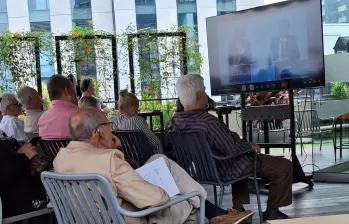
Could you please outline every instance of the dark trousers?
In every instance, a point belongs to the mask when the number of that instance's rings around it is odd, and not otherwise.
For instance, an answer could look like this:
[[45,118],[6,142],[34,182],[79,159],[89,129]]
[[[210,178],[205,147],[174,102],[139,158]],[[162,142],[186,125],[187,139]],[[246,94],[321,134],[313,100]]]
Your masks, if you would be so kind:
[[[270,184],[269,193],[267,204],[268,208],[275,209],[292,204],[292,191],[293,171],[292,162],[284,158],[267,155],[260,154],[257,158],[258,158],[257,165],[257,173],[259,177],[266,181]],[[248,184],[248,180],[246,179],[232,185],[233,205],[237,206],[241,206],[250,202]],[[240,176],[244,176],[253,173],[253,163],[251,163],[244,171]]]

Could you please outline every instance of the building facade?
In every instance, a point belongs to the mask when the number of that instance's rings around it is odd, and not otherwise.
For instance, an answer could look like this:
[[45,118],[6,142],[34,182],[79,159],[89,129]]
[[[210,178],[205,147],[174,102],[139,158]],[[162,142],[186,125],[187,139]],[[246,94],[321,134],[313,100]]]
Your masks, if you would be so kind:
[[[68,32],[73,28],[74,24],[78,26],[87,26],[89,21],[93,21],[95,29],[105,31],[109,33],[121,32],[131,25],[138,29],[151,28],[162,30],[168,29],[176,25],[182,26],[183,25],[193,27],[197,32],[197,38],[200,45],[200,52],[204,59],[201,71],[201,73],[205,80],[205,86],[210,96],[210,88],[209,69],[207,45],[206,24],[206,18],[211,16],[227,14],[231,12],[282,1],[283,0],[126,0],[18,0],[0,0],[0,30],[8,29],[12,32],[25,31],[35,31],[52,32],[56,35],[60,35]],[[322,0],[324,23],[340,23],[347,22],[349,6],[349,0]],[[333,53],[333,44],[344,31],[343,26],[332,24],[324,24],[325,55]],[[45,53],[41,58],[41,69],[43,80],[46,80],[55,73],[55,67],[49,63],[50,60]],[[119,88],[122,89],[130,86],[128,75],[121,75],[119,82]],[[122,65],[123,61],[119,61],[119,67],[127,68],[128,64]],[[152,55],[143,55],[151,60],[151,57],[156,57],[156,53]],[[98,73],[89,68],[88,73]],[[160,69],[154,67],[154,71]],[[344,35],[348,35],[346,31]]]
[[[204,58],[204,62],[201,71],[202,76],[205,78],[205,84],[209,92],[210,89],[206,29],[206,18],[211,16],[220,15],[257,6],[263,5],[264,0],[126,0],[31,0],[0,0],[0,30],[8,29],[12,32],[29,31],[36,31],[51,32],[57,35],[68,33],[72,28],[74,24],[82,27],[88,25],[88,21],[92,20],[94,25],[95,29],[105,31],[110,33],[119,32],[126,29],[130,24],[140,29],[151,27],[161,30],[168,29],[176,25],[183,25],[193,27],[197,32],[197,38],[200,45],[200,52]],[[54,65],[50,65],[43,54],[41,60],[42,80],[46,80],[55,73]],[[129,78],[124,75],[119,79],[119,88],[124,88],[129,86]]]
[[349,21],[349,0],[322,0],[323,18],[323,22],[326,23],[348,23]]

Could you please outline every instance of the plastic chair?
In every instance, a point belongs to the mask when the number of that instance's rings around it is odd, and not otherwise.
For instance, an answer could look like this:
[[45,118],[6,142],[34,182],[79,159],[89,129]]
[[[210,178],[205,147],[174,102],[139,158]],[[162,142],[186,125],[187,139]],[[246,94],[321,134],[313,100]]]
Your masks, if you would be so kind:
[[0,138],[0,142],[8,146],[10,150],[11,149],[13,152],[17,152],[17,150],[23,145],[15,139],[13,138]]
[[119,131],[113,131],[112,133],[120,139],[121,145],[121,150],[124,154],[125,156],[125,160],[135,169],[145,164],[145,163],[152,155],[152,147],[149,142],[149,141],[145,135],[142,131],[121,131],[117,130]]
[[38,142],[37,152],[40,156],[52,159],[53,160],[56,156],[60,149],[66,147],[69,143],[72,140],[68,139],[40,139]]
[[104,177],[98,174],[57,174],[50,172],[43,172],[41,175],[41,179],[51,201],[51,204],[54,210],[58,224],[87,223],[96,223],[100,224],[104,223],[109,224],[125,224],[125,221],[122,216],[135,217],[143,217],[156,212],[193,197],[200,196],[200,224],[205,224],[205,197],[198,192],[192,192],[188,194],[173,198],[162,206],[149,208],[138,212],[132,212],[124,209],[119,206],[116,196],[109,181]]
[[[230,181],[222,181],[219,177],[215,162],[219,162],[225,160],[230,159],[249,153],[254,153],[253,174],[260,218],[260,222],[263,223],[261,205],[256,171],[257,163],[257,154],[253,149],[230,156],[221,157],[213,154],[210,146],[203,134],[196,132],[179,133],[175,132],[170,132],[167,136],[175,154],[178,164],[191,175],[191,177],[201,184],[214,185],[214,192],[215,204],[221,207],[223,199],[225,185],[230,185],[250,177],[250,174]],[[216,186],[220,186],[220,194],[218,204],[217,201],[217,193]]]

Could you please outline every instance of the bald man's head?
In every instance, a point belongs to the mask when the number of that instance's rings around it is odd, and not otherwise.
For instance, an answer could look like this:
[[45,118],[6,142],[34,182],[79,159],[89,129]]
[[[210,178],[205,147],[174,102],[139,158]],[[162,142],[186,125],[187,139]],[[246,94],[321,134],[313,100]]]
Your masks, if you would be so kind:
[[69,121],[69,123],[70,133],[73,141],[84,140],[90,139],[98,126],[103,123],[109,122],[108,121],[108,120],[104,114],[99,110],[94,108],[89,108],[87,109],[82,109],[73,114]]

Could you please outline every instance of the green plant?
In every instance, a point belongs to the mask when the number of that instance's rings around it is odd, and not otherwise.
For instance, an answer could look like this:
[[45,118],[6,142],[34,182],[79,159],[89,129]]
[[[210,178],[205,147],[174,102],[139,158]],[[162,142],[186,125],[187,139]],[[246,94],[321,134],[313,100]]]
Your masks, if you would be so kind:
[[335,97],[337,99],[345,99],[349,97],[349,87],[347,83],[343,82],[335,82],[332,84],[331,91],[331,95]]
[[[175,105],[175,101],[171,100],[167,101],[166,103],[162,103],[161,100],[154,99],[147,93],[143,93],[142,96],[142,100],[140,104],[140,111],[145,112],[150,112],[156,110],[160,110],[163,114],[164,125],[165,124],[169,123],[168,122],[172,117],[174,113],[173,109]],[[153,126],[155,130],[159,130],[161,126],[160,119],[159,117],[155,117],[154,119],[153,117]],[[148,125],[150,125],[149,122],[148,120]]]
[[33,85],[35,82],[36,73],[35,66],[35,45],[39,50],[38,54],[42,55],[46,54],[52,50],[52,42],[48,41],[50,39],[50,35],[45,33],[39,32],[20,32],[12,33],[7,29],[0,38],[0,78],[2,82],[0,86],[0,92],[7,91],[13,87],[17,88],[26,85]]
[[[176,98],[177,95],[175,87],[175,83],[179,76],[184,75],[184,63],[187,62],[188,72],[199,73],[203,60],[199,50],[199,45],[197,41],[197,36],[194,29],[186,26],[181,27],[175,26],[167,30],[143,29],[137,31],[135,27],[129,26],[123,33],[118,36],[118,56],[124,66],[119,67],[119,76],[125,75],[129,75],[135,79],[135,90],[137,95],[144,98],[144,93],[148,93],[153,99],[166,98]],[[187,34],[186,39],[186,48],[184,52],[182,49],[184,38],[175,36],[167,37],[157,37],[157,34],[164,33],[177,33],[182,32]],[[134,74],[129,74],[128,60],[129,56],[128,48],[133,45],[134,70]],[[130,38],[129,34],[139,34],[139,38]]]
[[46,110],[48,109],[50,105],[50,101],[48,93],[47,87],[45,83],[42,83],[42,93],[43,105],[43,109]]

